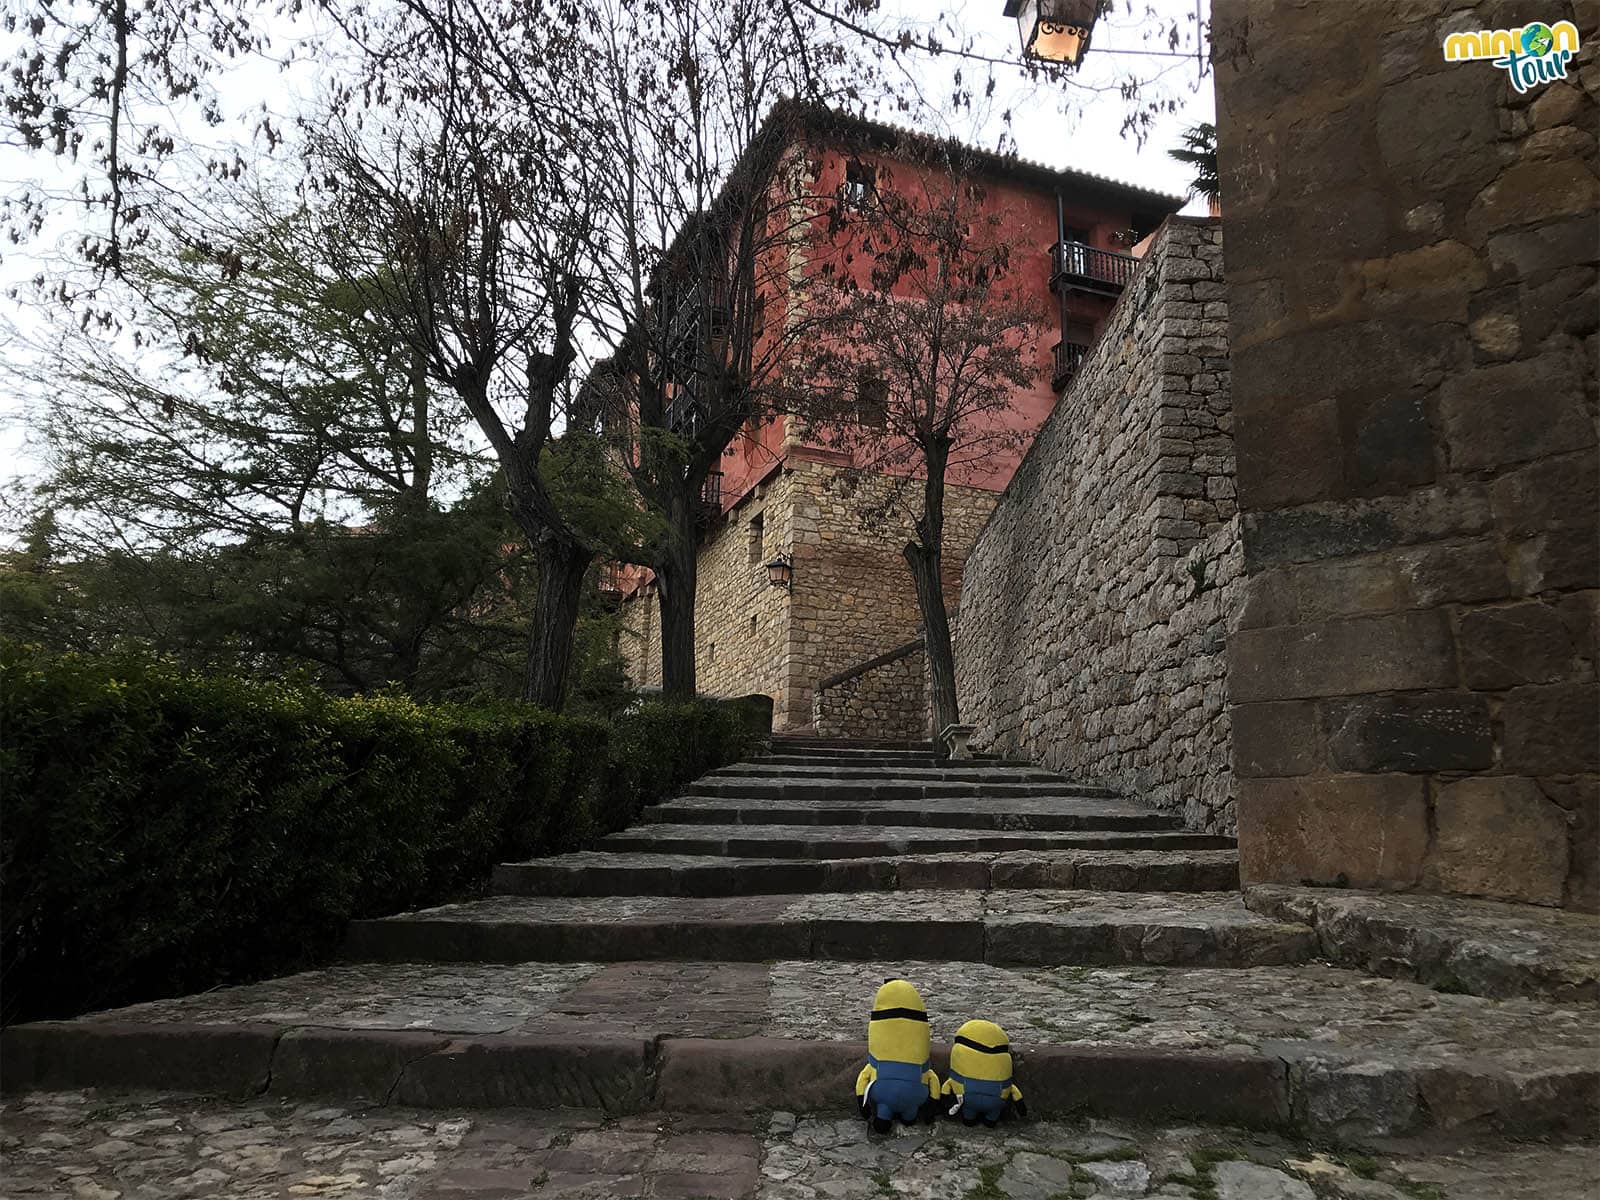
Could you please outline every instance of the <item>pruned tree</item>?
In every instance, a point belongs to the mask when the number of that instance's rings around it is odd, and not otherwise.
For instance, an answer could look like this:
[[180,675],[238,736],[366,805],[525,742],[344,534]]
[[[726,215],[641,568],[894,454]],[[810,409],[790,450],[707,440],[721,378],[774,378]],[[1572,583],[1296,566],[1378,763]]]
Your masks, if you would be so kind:
[[[979,468],[992,456],[1017,452],[1026,436],[1012,416],[1018,393],[1036,384],[1037,331],[1047,318],[1035,297],[1014,277],[1002,217],[985,206],[986,195],[967,148],[955,143],[923,143],[919,153],[909,141],[896,165],[879,164],[872,184],[840,216],[837,237],[849,246],[842,270],[822,270],[808,289],[816,332],[796,359],[788,390],[789,405],[815,423],[823,437],[853,457],[845,479],[862,498],[861,516],[875,523],[904,519],[910,529],[901,551],[911,576],[923,625],[936,731],[959,721],[944,566],[945,498],[951,474]],[[888,481],[885,490],[860,486],[875,476]]]

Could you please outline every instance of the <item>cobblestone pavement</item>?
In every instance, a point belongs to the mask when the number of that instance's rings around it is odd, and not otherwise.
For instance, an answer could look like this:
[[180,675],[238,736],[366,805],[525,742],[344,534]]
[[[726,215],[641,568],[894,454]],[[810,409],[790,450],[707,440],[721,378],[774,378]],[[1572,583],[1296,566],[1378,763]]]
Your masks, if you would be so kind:
[[236,1104],[153,1094],[76,1092],[18,1096],[0,1107],[0,1197],[76,1200],[285,1200],[314,1197],[384,1200],[510,1200],[517,1198],[701,1197],[764,1200],[934,1200],[1053,1200],[1155,1196],[1204,1200],[1592,1200],[1600,1155],[1593,1145],[1395,1143],[1334,1155],[1276,1136],[1215,1128],[1142,1126],[1112,1122],[1012,1124],[993,1131],[942,1124],[871,1137],[858,1121],[792,1117],[690,1119],[643,1116],[608,1121],[582,1111],[418,1111],[258,1101]]
[[389,964],[349,965],[92,1015],[85,1020],[224,1023],[248,1022],[477,1033],[585,1030],[667,1036],[767,1035],[800,1039],[861,1040],[873,992],[884,979],[902,976],[916,983],[927,1003],[936,1040],[947,1040],[964,1020],[980,1015],[999,1022],[1024,1053],[1030,1044],[1105,1044],[1275,1051],[1294,1043],[1331,1055],[1426,1064],[1473,1060],[1516,1071],[1595,1062],[1600,1046],[1595,1009],[1523,999],[1487,1000],[1321,965],[1232,969],[1121,967],[1004,968],[976,962],[870,962],[788,961],[769,964],[655,962],[611,964]]

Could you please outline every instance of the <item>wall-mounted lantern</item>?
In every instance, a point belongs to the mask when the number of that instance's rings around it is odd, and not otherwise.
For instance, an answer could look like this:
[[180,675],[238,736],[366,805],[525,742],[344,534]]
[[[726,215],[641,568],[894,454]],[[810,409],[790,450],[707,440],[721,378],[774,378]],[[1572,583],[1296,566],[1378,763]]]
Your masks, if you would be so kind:
[[793,573],[793,565],[792,560],[789,556],[781,554],[767,564],[768,582],[775,587],[780,587],[792,593]]
[[1004,16],[1016,18],[1024,56],[1077,68],[1088,47],[1093,27],[1102,7],[1102,0],[1006,0]]

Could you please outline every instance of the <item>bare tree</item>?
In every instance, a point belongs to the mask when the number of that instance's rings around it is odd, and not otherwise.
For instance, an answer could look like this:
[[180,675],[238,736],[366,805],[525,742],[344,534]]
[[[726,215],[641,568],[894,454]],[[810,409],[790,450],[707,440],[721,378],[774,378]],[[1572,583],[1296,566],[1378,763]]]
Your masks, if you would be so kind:
[[[924,631],[936,730],[958,721],[952,641],[944,594],[945,487],[950,473],[1020,449],[1025,436],[1011,416],[1016,395],[1037,381],[1034,344],[1041,318],[1037,299],[1012,280],[1009,251],[999,216],[985,208],[985,191],[973,172],[971,152],[956,143],[924,143],[909,139],[896,167],[880,161],[873,178],[841,213],[839,237],[854,247],[844,271],[822,271],[809,290],[819,331],[797,358],[789,392],[793,408],[819,423],[828,441],[852,454],[853,465],[846,479],[859,485],[868,476],[886,476],[891,484],[862,515],[882,519],[897,513],[910,521],[911,533],[901,549],[913,580]],[[921,155],[905,161],[906,147],[918,147]]]
[[525,699],[557,708],[564,696],[585,572],[605,542],[604,530],[583,526],[562,503],[562,486],[590,488],[605,475],[594,431],[567,406],[592,228],[592,143],[557,98],[576,95],[583,61],[559,26],[527,59],[525,86],[549,100],[538,110],[515,103],[464,49],[482,31],[432,19],[398,27],[410,54],[385,104],[368,108],[361,122],[337,121],[310,137],[313,182],[327,199],[326,257],[378,320],[387,321],[465,408],[493,451],[505,478],[510,510],[533,549],[538,580],[524,689]]
[[695,609],[699,523],[707,474],[742,427],[761,423],[767,392],[806,326],[805,313],[789,304],[790,256],[810,239],[821,205],[807,193],[801,140],[809,108],[795,97],[846,97],[851,53],[827,41],[828,27],[809,16],[798,22],[765,0],[611,0],[600,23],[593,101],[608,143],[589,317],[597,339],[606,346],[611,381],[606,429],[643,502],[664,517],[662,529],[633,556],[655,572],[661,604],[663,688],[684,696],[696,690]]

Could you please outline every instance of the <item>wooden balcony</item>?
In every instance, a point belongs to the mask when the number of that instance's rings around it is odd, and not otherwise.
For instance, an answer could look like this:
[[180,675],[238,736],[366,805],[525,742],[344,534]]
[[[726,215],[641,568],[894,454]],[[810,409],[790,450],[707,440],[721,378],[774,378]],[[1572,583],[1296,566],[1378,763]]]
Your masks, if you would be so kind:
[[1113,297],[1119,295],[1137,268],[1140,260],[1131,255],[1092,247],[1080,242],[1057,242],[1052,248],[1051,290],[1059,294],[1070,290]]
[[1059,393],[1068,385],[1075,376],[1090,348],[1086,345],[1065,341],[1061,341],[1054,345],[1054,366],[1052,380],[1052,390]]
[[699,523],[703,526],[710,524],[721,514],[723,473],[714,469],[708,473],[703,483],[696,516]]

